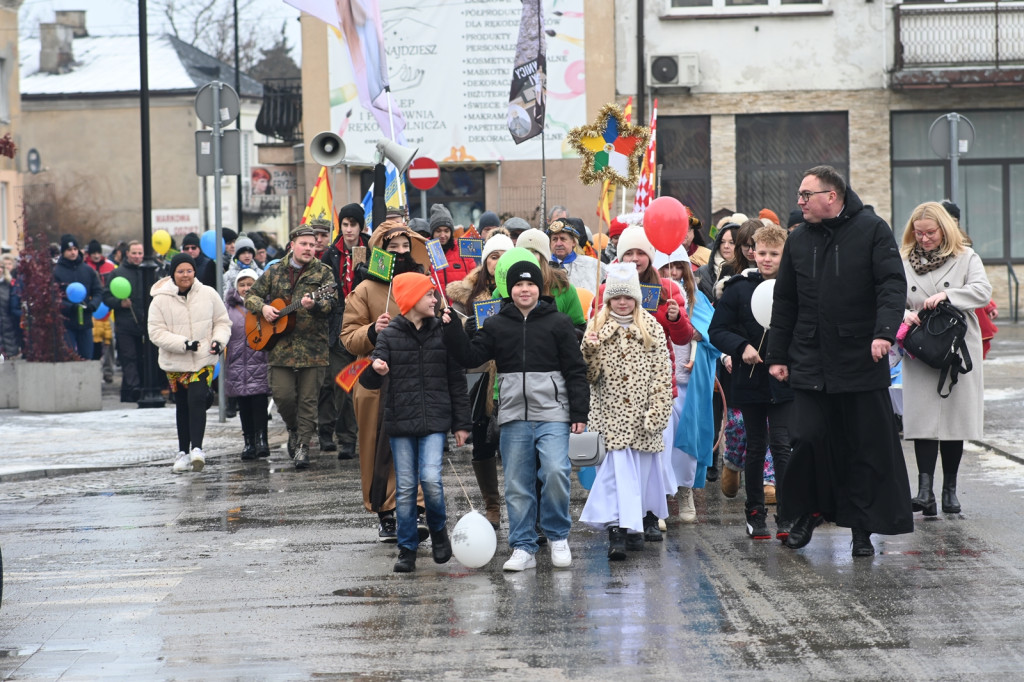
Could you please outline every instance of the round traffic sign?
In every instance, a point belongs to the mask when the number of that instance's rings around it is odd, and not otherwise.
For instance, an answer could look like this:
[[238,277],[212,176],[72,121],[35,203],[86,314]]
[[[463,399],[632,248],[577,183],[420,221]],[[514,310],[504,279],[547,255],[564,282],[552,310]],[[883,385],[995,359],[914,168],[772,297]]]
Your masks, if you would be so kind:
[[438,163],[428,157],[417,157],[410,165],[407,172],[409,181],[415,188],[425,191],[433,188],[438,184],[440,177],[440,171]]
[[[215,81],[206,84],[198,92],[195,99],[195,110],[202,123],[212,127],[216,119],[221,126],[226,126],[236,119],[240,110],[240,103],[237,93],[227,84]],[[217,112],[214,111],[213,92],[214,88],[219,89]]]

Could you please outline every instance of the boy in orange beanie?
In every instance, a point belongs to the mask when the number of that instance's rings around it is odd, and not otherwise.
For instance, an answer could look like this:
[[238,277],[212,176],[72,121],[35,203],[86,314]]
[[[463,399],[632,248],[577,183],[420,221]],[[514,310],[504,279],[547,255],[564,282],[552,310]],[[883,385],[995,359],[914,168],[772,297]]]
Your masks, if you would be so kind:
[[452,557],[452,550],[446,527],[446,512],[441,473],[446,432],[451,430],[459,447],[468,439],[471,423],[468,394],[464,369],[449,356],[442,339],[441,323],[434,315],[436,301],[433,282],[426,275],[407,271],[394,277],[391,288],[401,314],[379,333],[371,359],[372,372],[364,372],[359,380],[366,389],[380,389],[384,375],[389,377],[389,387],[382,393],[385,402],[384,427],[390,441],[396,476],[396,508],[399,555],[393,572],[410,572],[414,571],[419,539],[417,529],[417,487],[422,486],[434,562],[445,563]]

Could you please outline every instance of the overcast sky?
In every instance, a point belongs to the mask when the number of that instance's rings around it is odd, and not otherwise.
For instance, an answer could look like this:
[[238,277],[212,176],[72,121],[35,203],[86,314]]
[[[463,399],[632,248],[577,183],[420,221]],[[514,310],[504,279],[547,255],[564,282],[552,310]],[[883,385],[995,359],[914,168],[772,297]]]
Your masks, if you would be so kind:
[[[37,26],[40,21],[53,22],[56,10],[86,10],[86,25],[90,35],[136,35],[138,24],[138,4],[136,0],[25,0],[20,9],[19,22],[22,35],[38,35]],[[300,41],[299,11],[280,0],[253,0],[252,7],[263,19],[263,25],[276,35],[282,23],[286,24],[290,43],[293,47],[292,56],[298,64],[301,58]],[[149,33],[159,33],[168,29],[154,2],[149,2],[147,20]],[[244,29],[244,16],[240,20],[240,26]],[[181,5],[190,0],[178,0]],[[240,0],[238,4],[243,5],[246,0]]]

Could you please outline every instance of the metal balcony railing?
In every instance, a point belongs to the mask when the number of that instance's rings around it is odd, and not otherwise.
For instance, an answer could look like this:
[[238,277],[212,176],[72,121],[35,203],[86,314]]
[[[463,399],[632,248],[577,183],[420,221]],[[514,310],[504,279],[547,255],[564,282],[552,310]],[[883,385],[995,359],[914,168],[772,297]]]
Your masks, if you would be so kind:
[[1024,65],[1024,1],[1004,2],[997,0],[988,2],[959,2],[955,4],[929,4],[905,2],[894,6],[895,50],[894,70],[970,67],[979,68],[1000,68]]
[[302,142],[302,97],[301,78],[282,79],[267,79],[263,81],[264,92],[263,103],[255,125],[257,131],[265,135],[278,138],[288,143]]

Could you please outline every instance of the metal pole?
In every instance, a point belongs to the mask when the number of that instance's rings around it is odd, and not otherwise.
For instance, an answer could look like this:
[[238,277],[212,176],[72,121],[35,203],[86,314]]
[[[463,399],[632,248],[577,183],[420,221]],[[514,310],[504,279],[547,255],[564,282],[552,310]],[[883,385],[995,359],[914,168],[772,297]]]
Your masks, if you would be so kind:
[[[219,295],[223,295],[222,234],[222,189],[221,185],[223,173],[221,151],[223,133],[220,123],[220,94],[223,83],[216,81],[212,85],[213,113],[212,139],[214,174],[214,192],[215,256],[214,261],[216,280],[216,288]],[[218,381],[218,401],[219,411],[218,422],[226,422],[226,405],[224,389],[225,381]]]
[[[240,63],[238,9],[238,0],[233,0],[234,55],[234,89],[241,100],[240,77]],[[236,224],[238,233],[243,232],[243,215],[242,210],[243,198],[242,175],[236,176]],[[236,129],[242,130],[241,115],[241,111],[236,120]]]
[[421,206],[421,213],[424,220],[428,220],[427,200],[428,202],[427,194],[427,190],[421,190],[420,194]]
[[644,118],[644,108],[645,88],[646,71],[645,54],[645,43],[644,0],[637,0],[636,6],[637,36],[636,48],[637,68],[637,96],[636,101],[637,109],[635,119],[642,125]]
[[958,194],[958,187],[959,183],[958,174],[959,145],[958,126],[960,115],[954,112],[947,115],[947,119],[950,123],[949,127],[950,135],[950,145],[951,201],[959,205]]
[[[143,319],[148,319],[148,310],[152,299],[150,290],[156,279],[157,266],[152,247],[152,225],[151,168],[148,69],[148,36],[146,0],[138,0],[138,16],[140,71],[140,100],[141,166],[143,242],[145,256],[142,265],[142,281]],[[142,384],[137,403],[139,408],[164,407],[165,401],[159,390],[157,379],[159,370],[156,350],[149,339],[147,330],[143,330],[142,356],[139,360],[142,364],[140,375]]]

